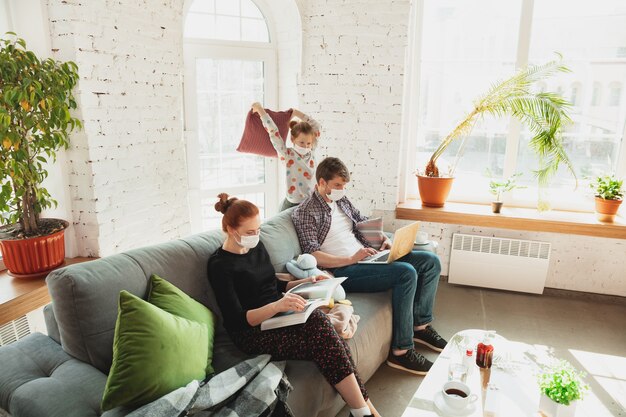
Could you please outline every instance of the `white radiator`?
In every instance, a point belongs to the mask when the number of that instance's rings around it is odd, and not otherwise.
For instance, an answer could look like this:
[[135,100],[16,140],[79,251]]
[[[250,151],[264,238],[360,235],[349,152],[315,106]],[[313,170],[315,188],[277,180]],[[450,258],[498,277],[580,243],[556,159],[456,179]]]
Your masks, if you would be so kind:
[[461,234],[456,233],[453,237],[448,279],[449,283],[540,294],[543,293],[548,270],[551,248],[551,244],[546,242],[533,241]]
[[13,321],[0,326],[0,346],[7,345],[16,341],[32,333],[30,326],[29,321],[26,315]]

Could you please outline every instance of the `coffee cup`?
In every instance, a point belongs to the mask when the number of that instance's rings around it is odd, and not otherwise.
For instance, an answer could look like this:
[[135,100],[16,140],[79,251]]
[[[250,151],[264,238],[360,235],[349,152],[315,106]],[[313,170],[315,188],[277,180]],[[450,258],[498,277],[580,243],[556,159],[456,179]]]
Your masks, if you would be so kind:
[[427,232],[419,231],[418,231],[415,239],[415,243],[418,244],[423,244],[428,243],[428,240],[429,236]]
[[469,386],[464,383],[457,381],[449,381],[443,385],[442,394],[445,404],[451,408],[457,410],[461,410],[465,408],[470,404],[474,402],[478,399],[477,395],[471,393]]

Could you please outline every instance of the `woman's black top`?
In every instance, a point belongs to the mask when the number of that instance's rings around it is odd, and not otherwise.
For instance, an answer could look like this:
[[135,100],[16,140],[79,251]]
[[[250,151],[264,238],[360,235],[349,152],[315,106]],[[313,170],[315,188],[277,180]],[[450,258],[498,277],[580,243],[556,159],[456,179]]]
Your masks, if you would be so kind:
[[251,328],[246,318],[246,314],[248,310],[259,308],[283,297],[281,293],[286,291],[287,282],[278,280],[268,254],[263,244],[259,242],[257,246],[251,249],[245,254],[237,254],[226,251],[220,247],[208,260],[208,275],[223,317],[225,327],[228,332]]

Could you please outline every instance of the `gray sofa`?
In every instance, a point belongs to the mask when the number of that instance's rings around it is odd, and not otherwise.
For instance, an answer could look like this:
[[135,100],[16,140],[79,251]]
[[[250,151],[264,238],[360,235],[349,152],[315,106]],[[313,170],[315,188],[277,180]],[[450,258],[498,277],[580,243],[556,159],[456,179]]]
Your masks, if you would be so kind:
[[[224,238],[221,231],[212,231],[170,242],[134,250],[81,264],[69,266],[52,272],[47,279],[52,304],[44,308],[48,337],[38,332],[0,349],[0,406],[16,417],[113,417],[125,415],[129,410],[115,409],[103,414],[100,410],[100,402],[112,359],[112,347],[119,291],[123,289],[145,298],[149,275],[155,273],[167,279],[219,315],[219,311],[207,278],[207,259],[221,244]],[[364,380],[368,380],[385,360],[390,345],[392,316],[389,292],[369,294],[348,294],[361,318],[357,333],[349,342],[357,367]],[[287,363],[286,373],[294,389],[287,401],[297,417],[334,417],[345,403],[320,373],[313,362],[293,360]],[[286,262],[299,254],[300,248],[288,210],[262,224],[261,238],[269,252],[276,271],[283,271]],[[214,367],[218,373],[247,357],[233,345],[219,321],[214,350]]]

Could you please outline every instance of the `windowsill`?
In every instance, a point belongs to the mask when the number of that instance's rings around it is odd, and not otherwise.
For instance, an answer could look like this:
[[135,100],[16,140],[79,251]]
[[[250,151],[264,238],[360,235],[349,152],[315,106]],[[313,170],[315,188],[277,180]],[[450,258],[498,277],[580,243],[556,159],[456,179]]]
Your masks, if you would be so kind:
[[398,204],[396,208],[396,217],[400,219],[455,224],[519,230],[572,234],[622,239],[626,239],[626,219],[618,215],[613,223],[602,223],[597,220],[594,213],[573,212],[552,210],[545,212],[540,212],[535,209],[512,207],[503,206],[501,214],[492,214],[490,205],[459,203],[448,203],[442,208],[430,208],[422,207],[420,200],[411,200]]
[[[26,278],[13,278],[6,270],[0,272],[0,326],[18,318],[51,302],[45,279],[45,277],[32,279]],[[92,260],[95,258],[88,258],[78,257],[76,258],[66,258],[65,266]]]

